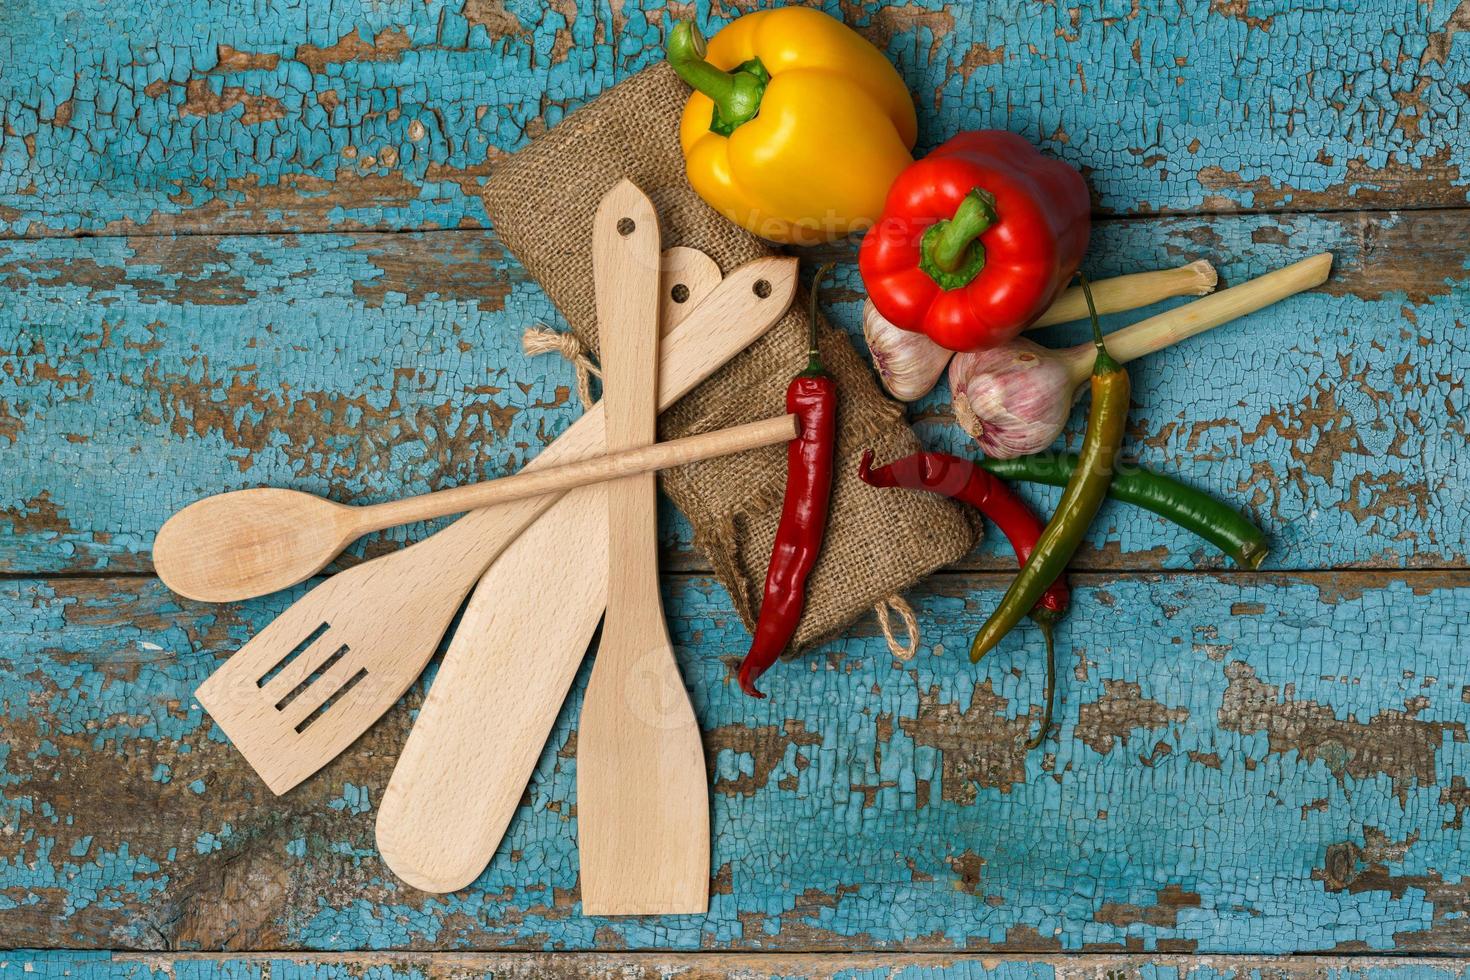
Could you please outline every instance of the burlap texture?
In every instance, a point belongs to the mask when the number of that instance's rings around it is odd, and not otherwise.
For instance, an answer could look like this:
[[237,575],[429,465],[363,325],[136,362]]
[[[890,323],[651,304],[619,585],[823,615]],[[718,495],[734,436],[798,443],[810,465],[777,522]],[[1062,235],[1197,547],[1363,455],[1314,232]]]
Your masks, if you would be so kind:
[[[684,244],[707,252],[725,272],[775,250],[711,210],[688,185],[677,137],[678,120],[689,91],[668,66],[660,64],[618,84],[522,150],[497,164],[483,197],[499,238],[536,278],[583,342],[596,350],[597,330],[590,244],[594,214],[601,196],[621,178],[631,179],[650,197],[660,216],[663,248]],[[872,374],[843,333],[821,323],[822,358],[837,380],[840,407],[834,496],[825,546],[809,582],[809,598],[792,650],[832,638],[872,606],[967,553],[978,539],[979,526],[967,508],[928,494],[870,488],[856,477],[859,456],[870,447],[883,462],[921,449],[898,407],[881,393]],[[785,488],[785,450],[773,447],[664,471],[661,486],[694,526],[695,544],[709,559],[748,629],[757,615]],[[786,385],[805,364],[808,332],[807,297],[799,292],[791,310],[771,331],[660,417],[660,438],[669,439],[782,414]]]

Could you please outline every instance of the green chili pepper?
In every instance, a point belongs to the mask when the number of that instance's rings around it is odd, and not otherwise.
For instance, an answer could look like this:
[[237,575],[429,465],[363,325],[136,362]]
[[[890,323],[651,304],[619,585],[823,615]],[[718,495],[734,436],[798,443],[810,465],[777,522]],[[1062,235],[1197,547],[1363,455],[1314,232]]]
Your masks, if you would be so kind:
[[[1108,492],[1109,496],[1156,513],[1213,544],[1239,565],[1253,569],[1259,568],[1267,556],[1268,548],[1264,532],[1227,504],[1171,478],[1139,467],[1121,470],[1115,475]],[[1068,483],[1077,465],[1077,456],[1073,454],[1050,455],[1044,453],[1010,459],[984,459],[979,464],[986,470],[1005,479],[1063,486]]]
[[972,661],[978,661],[1027,615],[1050,584],[1064,571],[1106,496],[1124,434],[1130,394],[1129,374],[1107,351],[1087,281],[1083,279],[1097,352],[1091,381],[1092,403],[1079,461],[1055,511],[1032,552],[993,614],[975,637],[970,654]]

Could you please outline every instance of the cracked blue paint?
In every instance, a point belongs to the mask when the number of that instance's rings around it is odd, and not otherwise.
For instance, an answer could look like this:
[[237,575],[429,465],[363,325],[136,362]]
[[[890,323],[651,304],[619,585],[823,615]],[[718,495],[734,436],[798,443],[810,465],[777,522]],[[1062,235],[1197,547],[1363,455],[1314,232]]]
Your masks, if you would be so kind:
[[[1044,756],[1016,753],[1039,710],[1039,642],[1026,630],[979,666],[961,656],[1002,579],[946,574],[916,598],[926,639],[918,660],[895,664],[870,623],[773,674],[773,700],[752,705],[729,683],[728,664],[747,640],[717,584],[671,575],[666,608],[712,757],[715,892],[706,916],[598,921],[577,915],[574,736],[583,671],[494,863],[463,893],[431,898],[401,886],[376,856],[371,816],[412,709],[397,711],[328,770],[278,801],[257,782],[190,696],[206,673],[301,591],[225,608],[182,602],[148,579],[15,576],[146,572],[154,530],[172,510],[207,492],[272,483],[362,503],[515,470],[578,415],[570,368],[519,352],[520,329],[556,312],[485,231],[477,192],[497,158],[659,55],[664,7],[417,0],[116,4],[18,0],[0,13],[0,236],[147,235],[0,242],[0,569],[0,787],[0,947],[44,943],[120,948],[870,950],[890,959],[825,975],[1042,979],[1094,968],[1064,959],[986,963],[957,957],[965,948],[1143,949],[1138,976],[1453,980],[1460,964],[1317,959],[1262,965],[1164,961],[1162,950],[1260,954],[1336,950],[1463,952],[1467,697],[1460,670],[1470,586],[1466,562],[1465,224],[1466,178],[1466,2],[1176,5],[829,5],[887,50],[915,89],[924,148],[960,127],[1003,126],[1084,167],[1104,211],[1425,209],[1399,212],[1156,219],[1100,223],[1086,267],[1096,277],[1210,257],[1232,283],[1325,248],[1339,256],[1334,284],[1138,364],[1132,446],[1152,464],[1246,505],[1273,536],[1273,569],[1382,567],[1423,572],[1211,576],[1166,571],[1224,564],[1208,549],[1148,515],[1107,506],[1083,561],[1150,572],[1085,578],[1064,637],[1060,729]],[[440,966],[396,960],[0,953],[0,975],[238,978],[437,977]],[[926,443],[965,451],[937,395],[912,409]],[[860,285],[850,265],[839,272],[833,317],[857,338]],[[665,540],[676,561],[696,569],[687,522],[665,509]],[[359,545],[356,555],[423,535],[417,526]],[[988,568],[1010,560],[993,539],[976,559]],[[708,27],[734,12],[694,5]],[[773,974],[749,955],[731,969]]]
[[[0,292],[0,320],[21,324],[15,343],[0,346],[0,406],[11,406],[14,462],[0,471],[0,551],[0,569],[146,571],[154,530],[176,509],[208,493],[256,485],[288,486],[362,504],[514,471],[580,414],[570,367],[554,356],[527,359],[519,335],[531,323],[560,321],[543,294],[480,232],[410,236],[313,236],[312,242],[259,236],[194,239],[162,248],[155,239],[47,240],[0,245],[0,280],[13,271],[17,288]],[[1467,350],[1462,315],[1470,273],[1464,226],[1441,213],[1404,212],[1376,219],[1366,240],[1356,219],[1296,216],[1109,222],[1098,225],[1086,268],[1097,278],[1209,257],[1232,283],[1325,249],[1336,254],[1336,293],[1307,293],[1135,363],[1134,450],[1151,465],[1245,506],[1273,539],[1272,567],[1456,565],[1470,552],[1464,501],[1470,493],[1470,460],[1454,449],[1464,438],[1465,391],[1447,367]],[[1108,504],[1089,544],[1148,567],[1223,567],[1223,556],[1151,514]],[[935,447],[970,454],[970,443],[950,421],[944,387],[910,411],[921,439]],[[859,279],[849,265],[839,270],[831,315],[861,344]],[[691,547],[688,523],[665,507],[667,545],[686,556]],[[1076,342],[1080,325],[1043,331],[1047,343]],[[990,541],[981,556],[992,565],[1009,561],[1003,542]],[[418,526],[389,532],[373,546],[423,535]],[[1109,328],[1129,322],[1143,312],[1107,318]],[[1048,507],[1056,494],[1040,490],[1032,498]]]
[[[438,964],[421,957],[380,958],[369,955],[328,961],[305,956],[290,957],[278,954],[230,955],[189,959],[171,956],[17,950],[0,960],[0,976],[8,980],[59,980],[63,978],[138,980],[331,980],[362,977],[371,980],[422,980],[436,975]],[[752,980],[786,980],[799,977],[835,980],[1052,980],[1096,970],[1095,962],[1073,964],[1059,958],[1002,960],[971,958],[926,959],[899,955],[848,957],[869,965],[857,966],[813,956],[765,963],[758,958],[710,954],[702,965],[711,970],[727,970]],[[1215,961],[1184,961],[1171,957],[1119,959],[1119,976],[1135,975],[1146,980],[1263,980],[1324,975],[1336,980],[1456,980],[1465,974],[1458,965],[1421,960],[1353,962],[1340,957],[1326,962],[1301,959],[1232,964]],[[579,976],[589,969],[606,968],[607,961],[541,959],[533,963],[492,954],[454,962],[459,966],[494,976],[496,970],[539,969],[547,976]],[[665,976],[689,967],[690,962],[652,956],[643,956],[621,968],[619,976]]]
[[356,786],[351,783],[344,783],[341,796],[333,800],[328,804],[332,809],[343,810],[355,814],[367,813],[372,808],[368,788],[360,786]]
[[[151,615],[165,594],[152,580],[104,580],[58,595],[54,583],[13,583],[4,610],[2,698],[36,710],[5,722],[8,740],[24,749],[44,737],[63,753],[53,766],[8,756],[1,779],[0,894],[85,934],[104,911],[121,916],[120,943],[153,942],[154,908],[167,909],[199,875],[282,875],[299,899],[261,907],[292,948],[468,947],[595,948],[612,936],[630,948],[867,948],[951,950],[1040,940],[1070,951],[1118,944],[1266,954],[1352,943],[1378,950],[1433,948],[1435,932],[1463,909],[1461,800],[1447,791],[1470,762],[1458,661],[1470,583],[1456,572],[1436,578],[1319,573],[1302,577],[1161,575],[1079,581],[1075,611],[1062,631],[1060,731],[1044,752],[1022,758],[1017,742],[1037,720],[1039,640],[1027,629],[977,666],[961,654],[1003,579],[946,576],[917,601],[927,646],[911,664],[895,663],[870,625],[772,674],[772,700],[754,704],[728,682],[727,663],[747,642],[719,585],[699,577],[669,579],[670,627],[715,764],[713,872],[720,881],[707,916],[620,920],[576,915],[575,762],[566,756],[586,677],[579,678],[496,858],[474,886],[451,896],[425,896],[403,887],[383,868],[372,843],[372,810],[350,802],[376,798],[388,771],[375,750],[352,749],[336,767],[276,801],[185,705],[200,674],[289,600],[287,595],[235,606],[222,628],[201,605],[162,621]],[[118,842],[117,813],[48,789],[49,772],[126,765],[176,744],[173,782],[137,781],[145,810],[170,814],[167,833]],[[169,652],[169,631],[198,634],[198,649],[141,660],[135,634],[99,638],[127,622]],[[203,770],[224,782],[202,805],[187,786]],[[147,722],[165,704],[176,721],[166,733]],[[753,754],[741,746],[790,739],[777,753]],[[385,738],[396,745],[406,716],[396,715]],[[95,633],[64,621],[80,608]],[[156,824],[126,817],[132,835]],[[1351,847],[1347,865],[1329,856]]]
[[[290,5],[176,0],[124,9],[98,0],[10,5],[0,44],[10,70],[0,85],[0,229],[15,234],[56,234],[184,223],[200,229],[250,221],[289,230],[322,221],[338,227],[453,228],[486,220],[476,194],[497,154],[514,150],[619,79],[658,61],[670,16],[661,4],[624,5],[613,20],[597,5],[467,4],[460,0],[393,0],[365,6],[322,0]],[[1465,202],[1470,146],[1461,138],[1465,114],[1463,5],[1335,2],[1305,10],[1288,3],[1185,5],[966,5],[924,0],[898,7],[867,1],[824,5],[884,48],[908,81],[920,113],[921,151],[961,128],[1001,127],[1022,133],[1058,155],[1087,167],[1102,207],[1127,212],[1233,207],[1291,209],[1353,200],[1410,202],[1400,187],[1420,167],[1444,182],[1441,203]],[[734,13],[698,4],[694,9],[707,30],[716,29]]]

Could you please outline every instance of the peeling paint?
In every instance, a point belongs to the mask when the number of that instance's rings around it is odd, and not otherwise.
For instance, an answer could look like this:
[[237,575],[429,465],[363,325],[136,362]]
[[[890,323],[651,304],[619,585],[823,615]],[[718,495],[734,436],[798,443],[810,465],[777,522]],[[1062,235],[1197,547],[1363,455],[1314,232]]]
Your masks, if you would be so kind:
[[[0,318],[27,325],[0,344],[0,445],[15,449],[19,464],[0,468],[0,511],[45,494],[77,524],[69,533],[38,532],[0,541],[0,569],[146,571],[151,534],[169,513],[205,493],[254,485],[287,485],[362,502],[511,471],[577,416],[571,370],[556,357],[526,358],[519,334],[533,323],[559,324],[557,312],[488,233],[460,231],[397,235],[133,237],[8,243],[0,251]],[[1087,272],[1097,277],[1209,257],[1229,281],[1239,281],[1318,250],[1334,250],[1337,272],[1326,290],[1306,294],[1135,363],[1131,448],[1149,465],[1242,506],[1268,531],[1273,568],[1454,566],[1470,554],[1470,458],[1454,451],[1470,398],[1448,355],[1468,348],[1461,306],[1470,290],[1470,211],[1431,220],[1429,214],[1149,219],[1098,225]],[[1220,552],[1150,513],[1108,503],[1076,563],[1079,568],[1227,567]],[[973,446],[949,420],[944,386],[913,409],[917,432],[932,447],[968,455]],[[860,343],[861,288],[852,264],[839,268],[832,317]],[[706,571],[684,521],[669,509],[664,527],[673,568]],[[1004,541],[993,535],[964,567],[1005,568],[1014,562]],[[154,492],[96,498],[74,474],[109,485],[147,483]],[[1045,331],[1047,344],[1081,340],[1076,325]],[[1054,491],[1025,487],[1020,490],[1044,512],[1056,498]],[[395,531],[364,546],[379,550],[418,532]],[[1081,407],[1068,432],[1082,430]]]
[[1180,708],[1169,708],[1159,702],[1141,697],[1139,684],[1131,681],[1103,680],[1103,695],[1096,700],[1080,704],[1077,737],[1095,751],[1101,753],[1111,752],[1115,744],[1126,745],[1131,734],[1137,729],[1155,730],[1188,719],[1188,710]]
[[[1470,580],[1463,572],[1360,576],[1357,594],[1324,599],[1327,576],[1080,576],[1064,645],[1086,636],[1089,678],[1063,677],[1055,737],[1037,754],[1020,747],[1037,719],[1039,644],[1020,634],[975,666],[953,652],[896,665],[880,636],[852,636],[774,673],[770,700],[755,705],[727,680],[727,658],[745,647],[723,591],[706,577],[670,576],[665,592],[671,632],[712,757],[715,896],[708,916],[642,920],[586,919],[577,914],[574,730],[589,669],[584,665],[496,859],[475,884],[454,896],[428,896],[400,886],[373,849],[373,815],[423,685],[342,757],[287,796],[274,798],[197,708],[189,693],[217,662],[300,592],[225,607],[179,602],[149,578],[0,582],[0,889],[7,940],[29,946],[57,937],[109,948],[641,948],[785,950],[904,949],[955,953],[967,949],[1329,950],[1349,939],[1368,949],[1460,949],[1459,774],[1470,760],[1459,658]],[[1082,711],[1106,699],[1131,704],[1114,679],[1136,679],[1145,698],[1170,707],[1169,752],[1142,764],[1136,751],[1095,752],[1096,725]],[[928,636],[958,651],[999,597],[1004,577],[946,574],[915,600]],[[1224,663],[1174,641],[1206,626],[1233,651]],[[1234,602],[1259,604],[1260,615],[1230,616]]]
[[[578,915],[574,787],[579,678],[496,861],[463,893],[431,898],[398,884],[374,851],[371,817],[424,685],[324,773],[277,800],[249,772],[190,697],[204,674],[298,593],[220,608],[178,601],[153,581],[94,574],[147,571],[153,531],[170,511],[204,493],[267,482],[364,502],[512,471],[576,417],[568,368],[519,353],[520,329],[557,314],[485,232],[477,193],[499,159],[659,53],[672,12],[718,25],[752,4],[660,8],[486,0],[179,9],[68,0],[17,8],[0,85],[0,237],[0,259],[0,448],[0,851],[0,946],[59,944],[106,949],[687,949],[575,959],[350,955],[340,959],[5,953],[0,975],[308,977],[607,974],[1082,977],[1282,975],[1461,980],[1451,961],[1170,959],[1165,952],[1408,951],[1462,954],[1470,945],[1470,897],[1462,863],[1470,702],[1462,675],[1468,542],[1463,310],[1470,281],[1465,61],[1470,2],[1288,8],[1228,0],[1192,7],[839,3],[829,6],[893,57],[918,98],[922,150],[961,126],[1000,125],[1085,168],[1100,212],[1144,215],[1206,209],[1222,215],[1098,222],[1086,271],[1096,277],[1210,257],[1232,283],[1324,248],[1337,254],[1335,277],[1321,289],[1137,364],[1131,446],[1152,465],[1246,505],[1271,533],[1274,568],[1339,572],[1182,576],[1161,569],[1224,566],[1218,554],[1151,516],[1109,504],[1078,564],[1145,574],[1078,575],[1054,736],[1038,754],[1020,747],[1040,717],[1039,642],[1024,629],[978,666],[957,655],[999,596],[1000,575],[941,574],[917,597],[927,650],[898,666],[869,625],[780,672],[772,700],[753,706],[728,681],[745,640],[718,585],[702,577],[670,576],[670,624],[706,736],[716,837],[708,916],[594,921]],[[968,452],[938,394],[914,409],[928,444]],[[977,961],[963,950],[1150,951],[1143,957]],[[665,508],[666,567],[703,572],[684,521]],[[861,292],[845,245],[834,317],[856,336]],[[990,539],[965,568],[1010,567],[1004,543]],[[381,553],[423,532],[411,527],[363,543],[356,555]],[[830,970],[815,951],[845,952]]]
[[[450,229],[486,221],[476,192],[487,160],[518,148],[617,80],[659,60],[672,14],[696,12],[709,32],[762,2],[646,10],[562,1],[541,5],[495,0],[451,0],[353,5],[326,0],[265,12],[227,7],[163,16],[146,6],[124,11],[102,0],[67,0],[38,6],[11,36],[0,99],[8,108],[0,136],[0,234],[189,230]],[[1470,148],[1457,137],[1470,95],[1460,71],[1468,37],[1464,4],[1329,4],[1287,14],[1237,0],[1192,5],[977,8],[928,0],[895,4],[842,0],[825,6],[887,52],[917,97],[921,153],[958,129],[991,126],[1014,130],[1086,169],[1100,209],[1118,213],[1465,205]],[[397,181],[375,185],[341,179],[336,168],[349,147],[373,147],[358,157],[375,176],[389,155]],[[269,205],[232,190],[241,186],[280,189]],[[408,133],[414,119],[427,130],[420,138]]]

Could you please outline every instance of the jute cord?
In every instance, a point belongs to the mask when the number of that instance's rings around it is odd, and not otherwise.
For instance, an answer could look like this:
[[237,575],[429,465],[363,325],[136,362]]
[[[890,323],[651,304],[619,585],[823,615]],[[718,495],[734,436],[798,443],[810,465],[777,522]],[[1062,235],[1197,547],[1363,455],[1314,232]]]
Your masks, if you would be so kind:
[[[895,594],[877,603],[874,607],[889,650],[894,657],[901,661],[910,661],[917,652],[920,640],[920,633],[917,618],[910,604],[900,596]],[[907,643],[901,644],[895,637],[890,620],[890,608],[901,619],[907,634]]]
[[555,330],[541,323],[526,329],[523,335],[523,349],[528,356],[535,356],[546,353],[558,353],[574,366],[577,384],[577,392],[584,410],[592,406],[591,378],[595,376],[600,380],[602,376],[599,367],[591,358],[586,347],[574,334]]

